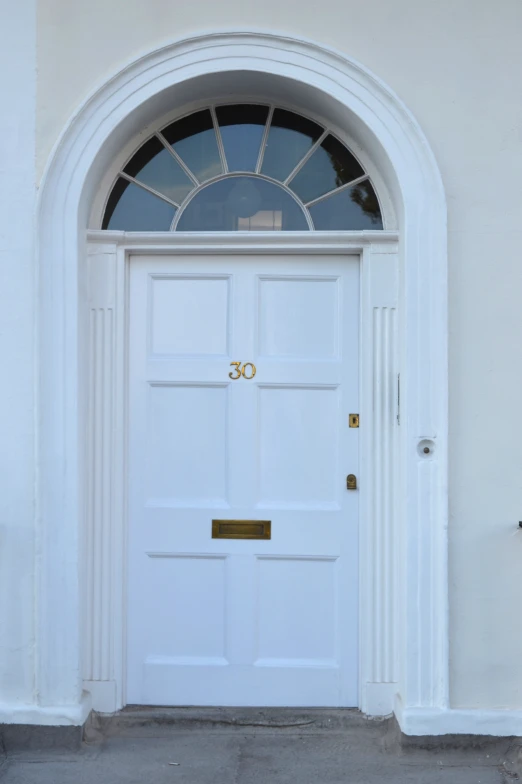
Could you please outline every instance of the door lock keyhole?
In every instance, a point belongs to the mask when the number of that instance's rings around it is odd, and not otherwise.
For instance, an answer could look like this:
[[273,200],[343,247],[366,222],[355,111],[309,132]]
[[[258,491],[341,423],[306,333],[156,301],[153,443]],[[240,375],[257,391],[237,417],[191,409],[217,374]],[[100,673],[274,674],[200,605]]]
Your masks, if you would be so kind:
[[357,479],[355,475],[353,474],[349,474],[346,480],[346,484],[347,490],[356,490],[357,488]]

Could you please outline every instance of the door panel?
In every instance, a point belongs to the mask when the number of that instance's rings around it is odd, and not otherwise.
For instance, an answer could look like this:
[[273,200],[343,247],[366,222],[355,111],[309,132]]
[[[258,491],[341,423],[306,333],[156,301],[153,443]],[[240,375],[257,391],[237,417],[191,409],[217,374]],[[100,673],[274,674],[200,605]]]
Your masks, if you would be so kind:
[[[129,471],[128,702],[141,704],[345,706],[357,705],[357,493],[346,491],[346,473],[357,473],[358,430],[348,428],[348,415],[358,411],[358,259],[354,257],[139,257],[131,262],[129,346]],[[211,539],[212,519],[272,520],[271,540]],[[253,363],[246,375],[232,381],[230,362]]]
[[[268,357],[314,359],[330,359],[338,356],[338,318],[339,282],[337,278],[313,279],[296,276],[292,278],[275,278],[260,277],[258,287],[258,306],[259,318],[258,351],[259,355]],[[299,329],[296,329],[296,319],[299,319]]]
[[259,486],[258,504],[263,507],[292,509],[337,508],[338,489],[336,485],[338,456],[338,414],[339,402],[338,387],[280,386],[260,386],[258,398],[258,419],[259,423],[258,444]]
[[227,435],[226,431],[228,398],[226,386],[210,385],[170,385],[163,383],[150,385],[148,390],[146,456],[144,468],[147,479],[146,505],[181,507],[214,506],[219,503],[226,504],[227,492]]

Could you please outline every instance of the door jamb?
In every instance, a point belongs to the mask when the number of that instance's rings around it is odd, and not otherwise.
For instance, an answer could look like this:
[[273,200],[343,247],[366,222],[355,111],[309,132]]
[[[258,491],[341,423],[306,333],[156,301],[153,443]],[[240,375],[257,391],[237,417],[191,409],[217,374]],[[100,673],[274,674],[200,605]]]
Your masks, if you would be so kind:
[[125,706],[126,609],[127,389],[128,263],[132,255],[259,254],[267,253],[359,255],[361,261],[360,296],[360,358],[360,490],[359,523],[359,709],[372,716],[392,713],[397,686],[399,592],[396,469],[399,446],[395,379],[398,374],[398,322],[399,238],[397,232],[322,233],[186,235],[89,231],[87,249],[87,302],[80,332],[87,361],[82,373],[87,381],[85,477],[83,659],[84,690],[91,692],[94,710],[113,712]]

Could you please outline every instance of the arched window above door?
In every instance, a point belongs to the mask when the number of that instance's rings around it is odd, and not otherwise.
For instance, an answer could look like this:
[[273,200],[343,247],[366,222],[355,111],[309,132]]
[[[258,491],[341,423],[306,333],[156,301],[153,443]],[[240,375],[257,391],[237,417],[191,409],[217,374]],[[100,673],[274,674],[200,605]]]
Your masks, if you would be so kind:
[[132,156],[118,174],[106,204],[102,225],[107,230],[140,231],[345,231],[383,228],[381,209],[369,175],[349,149],[328,129],[301,115],[284,109],[255,104],[235,104],[206,108],[192,113],[166,126],[149,138]]

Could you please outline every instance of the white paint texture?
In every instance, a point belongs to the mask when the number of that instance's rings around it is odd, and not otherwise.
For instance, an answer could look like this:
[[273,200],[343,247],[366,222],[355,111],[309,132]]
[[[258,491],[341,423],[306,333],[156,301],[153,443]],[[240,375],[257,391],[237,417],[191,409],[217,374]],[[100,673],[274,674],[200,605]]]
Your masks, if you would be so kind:
[[34,161],[35,137],[36,62],[35,58],[36,4],[30,0],[14,4],[1,0],[0,5],[0,101],[2,108],[0,131],[0,353],[1,360],[0,415],[1,448],[0,453],[0,721],[10,720],[17,709],[34,699],[34,494],[35,476],[34,453],[34,411],[35,389],[34,358],[34,232],[35,176]]
[[[129,366],[129,461],[127,702],[134,704],[358,706],[358,492],[345,492],[347,466],[357,466],[360,430],[347,428],[349,411],[359,410],[359,261],[358,256],[227,254],[217,260],[214,256],[137,256],[130,261],[128,362]],[[211,518],[272,519],[271,541],[210,540]],[[230,358],[255,361],[258,373],[230,380]]]
[[[303,105],[337,118],[340,124],[360,133],[396,196],[396,207],[402,214],[400,253],[402,261],[400,352],[404,369],[404,414],[399,436],[400,471],[400,593],[398,618],[387,619],[398,625],[399,688],[408,712],[410,708],[447,707],[447,427],[446,210],[442,184],[432,152],[415,120],[387,87],[362,67],[343,56],[308,42],[268,35],[235,33],[205,36],[164,47],[129,65],[88,100],[66,129],[48,171],[40,199],[38,216],[39,264],[42,269],[39,306],[40,512],[45,531],[41,556],[38,617],[39,679],[44,705],[77,703],[81,694],[80,665],[83,643],[78,625],[82,588],[78,580],[84,511],[82,436],[85,425],[83,391],[86,387],[81,358],[85,332],[85,263],[81,263],[86,217],[99,174],[111,169],[115,152],[158,112],[193,95],[198,87],[237,90],[239,81],[252,93],[252,78],[266,95],[271,89],[299,94]],[[295,252],[308,251],[314,239],[330,249],[338,239],[333,235],[231,234],[228,240],[236,248],[251,246],[259,252],[280,243]],[[223,252],[223,236],[171,234],[165,237],[127,237],[116,232],[112,239],[145,243],[159,250],[158,242],[191,245],[205,243],[213,252]],[[343,241],[359,244],[359,251],[378,238],[367,259],[366,269],[387,267],[378,246],[396,236],[364,231]],[[371,684],[371,695],[361,695],[361,706],[390,704],[391,684]],[[415,448],[419,435],[428,433],[437,440],[437,449],[428,461]],[[368,306],[387,276],[374,280],[371,271],[360,300]],[[366,572],[360,587],[371,581],[376,562],[360,560]],[[373,328],[364,327],[363,345],[373,346]],[[390,288],[377,306],[395,307]],[[371,353],[363,351],[363,378],[369,378],[365,365],[372,367]],[[365,655],[361,647],[361,680],[367,684]],[[112,235],[96,232],[90,237],[107,242]],[[375,475],[367,460],[372,450],[363,449],[369,476]],[[366,639],[369,613],[360,613]],[[384,613],[377,608],[372,617],[382,623]],[[393,454],[386,448],[379,451],[384,459]],[[374,324],[369,312],[361,324]],[[374,399],[362,386],[363,400]],[[371,489],[361,484],[361,497]],[[361,602],[368,607],[367,590]]]
[[[127,549],[125,545],[126,520],[124,450],[126,413],[127,383],[124,371],[125,356],[125,327],[129,319],[125,289],[125,267],[127,254],[156,253],[188,257],[203,256],[222,266],[215,256],[216,251],[228,258],[243,254],[267,253],[278,255],[281,265],[294,248],[307,257],[319,251],[326,264],[332,254],[362,255],[361,327],[364,331],[363,344],[367,347],[361,358],[361,415],[365,426],[359,432],[361,449],[360,470],[361,487],[358,494],[365,522],[359,530],[361,639],[359,649],[359,706],[370,715],[385,715],[392,712],[397,685],[398,634],[397,559],[399,533],[396,522],[392,477],[396,477],[397,449],[396,402],[393,387],[397,369],[395,316],[397,303],[397,240],[393,232],[367,232],[363,235],[291,233],[258,235],[237,233],[218,238],[214,235],[148,234],[94,231],[89,233],[88,279],[91,314],[88,341],[90,404],[87,420],[88,465],[90,472],[86,490],[85,551],[86,568],[84,588],[84,688],[91,693],[94,709],[110,713],[125,705],[124,683],[127,640],[122,627],[123,614],[127,612],[123,586]],[[418,647],[414,646],[414,668],[427,682],[432,678],[433,656],[429,649],[428,666],[420,666]],[[99,332],[93,313],[109,316],[116,329]],[[134,567],[128,565],[129,595],[132,593]],[[130,478],[129,488],[134,495],[140,479]],[[411,699],[418,700],[420,695],[412,690]],[[443,670],[441,681],[446,669],[445,661],[439,663]],[[135,620],[129,612],[129,629]],[[136,514],[135,501],[128,505]],[[412,580],[416,581],[416,570],[412,568]],[[349,602],[342,608],[349,615]],[[444,605],[439,611],[445,618]]]
[[[522,220],[522,109],[515,91],[522,69],[519,41],[522,24],[522,6],[515,0],[502,0],[494,5],[484,0],[441,0],[437,2],[325,0],[320,9],[294,0],[269,0],[257,5],[231,0],[219,3],[197,0],[186,5],[159,0],[94,0],[87,4],[69,0],[42,0],[38,5],[38,87],[36,133],[38,180],[66,121],[88,95],[125,65],[152,49],[206,30],[267,29],[270,20],[279,30],[333,47],[360,62],[386,81],[416,116],[435,153],[443,177],[449,209],[450,371],[450,666],[452,706],[459,708],[521,708],[522,625],[516,622],[522,586],[522,535],[516,532],[517,521],[522,518],[522,456],[517,435],[522,429],[520,338],[522,331],[522,273],[518,258]],[[33,700],[35,689],[33,651],[34,396],[34,270],[32,264],[32,228],[34,193],[34,2],[23,0],[15,4],[1,0],[0,94],[5,111],[0,124],[0,259],[1,279],[0,342],[3,374],[0,395],[3,439],[0,508],[0,564],[16,565],[16,579],[0,583],[0,700],[12,706]],[[461,711],[461,731],[473,731],[474,713]],[[502,725],[508,733],[515,725]]]
[[38,162],[40,172],[69,115],[89,92],[129,61],[151,49],[204,30],[266,29],[269,19],[278,29],[330,45],[363,63],[392,87],[415,115],[434,149],[443,177],[449,208],[450,362],[450,584],[451,702],[455,707],[522,707],[521,667],[522,625],[515,622],[522,588],[522,533],[516,533],[517,520],[522,519],[522,454],[515,434],[522,431],[520,336],[522,329],[522,271],[518,260],[522,219],[522,109],[513,89],[522,74],[520,47],[522,7],[517,0],[502,0],[495,5],[485,0],[444,0],[420,3],[411,0],[361,2],[325,0],[320,9],[294,0],[267,0],[261,4],[246,4],[238,0],[215,3],[202,0],[180,5],[161,0],[94,0],[87,4],[50,0],[40,4],[39,31]]

